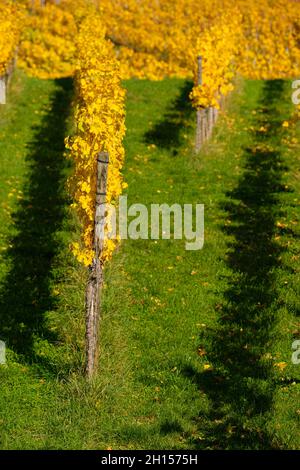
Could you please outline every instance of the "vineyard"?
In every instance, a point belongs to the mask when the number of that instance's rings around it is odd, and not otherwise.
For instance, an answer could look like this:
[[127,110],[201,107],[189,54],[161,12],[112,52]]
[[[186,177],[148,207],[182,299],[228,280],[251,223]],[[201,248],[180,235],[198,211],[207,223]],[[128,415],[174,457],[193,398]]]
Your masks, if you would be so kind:
[[[296,100],[300,83],[300,9],[298,0],[201,0],[201,9],[195,0],[1,0],[0,9],[0,203],[0,450],[83,449],[300,450],[300,299],[299,282],[300,100]],[[186,249],[191,236],[177,236],[175,208],[204,206],[204,242],[200,249]],[[153,228],[153,206],[173,206],[172,227]],[[186,235],[186,212],[180,219]],[[197,227],[191,223],[190,229],[195,236]],[[127,226],[122,225],[125,207]]]

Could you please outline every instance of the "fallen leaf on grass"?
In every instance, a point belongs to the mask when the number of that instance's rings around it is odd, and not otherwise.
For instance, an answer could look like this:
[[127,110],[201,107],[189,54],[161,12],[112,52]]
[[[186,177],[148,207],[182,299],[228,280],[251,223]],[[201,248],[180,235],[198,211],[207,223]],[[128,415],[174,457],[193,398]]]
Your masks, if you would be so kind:
[[275,363],[274,366],[275,367],[276,367],[281,371],[282,371],[287,367],[287,363],[285,362],[277,362],[279,363]]

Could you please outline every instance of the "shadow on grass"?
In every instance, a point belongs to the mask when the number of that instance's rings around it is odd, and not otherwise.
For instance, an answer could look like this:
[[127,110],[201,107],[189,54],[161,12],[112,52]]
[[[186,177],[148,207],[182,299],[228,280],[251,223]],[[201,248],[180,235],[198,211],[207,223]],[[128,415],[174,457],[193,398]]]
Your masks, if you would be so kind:
[[6,254],[6,261],[10,269],[6,279],[0,289],[0,331],[9,348],[19,355],[20,359],[27,363],[31,363],[37,360],[34,344],[39,340],[48,340],[52,342],[57,340],[56,335],[48,329],[45,320],[46,312],[55,308],[55,299],[51,291],[52,267],[54,259],[60,248],[57,233],[60,229],[64,219],[66,203],[64,186],[68,164],[64,156],[64,140],[67,129],[67,120],[69,116],[71,99],[73,94],[73,85],[71,79],[61,79],[56,81],[56,87],[46,113],[38,127],[34,128],[34,138],[28,145],[28,151],[27,162],[28,172],[23,190],[24,196],[13,216],[15,235],[10,242],[11,247]]
[[272,365],[267,353],[271,351],[272,340],[276,323],[277,300],[275,272],[280,265],[282,247],[275,241],[276,223],[281,213],[279,194],[286,190],[282,183],[283,172],[287,170],[282,161],[280,150],[282,132],[280,108],[284,99],[284,82],[277,80],[265,82],[259,109],[254,119],[253,145],[245,150],[246,162],[244,172],[236,189],[226,194],[228,200],[223,207],[225,218],[232,222],[223,230],[232,240],[228,245],[227,264],[231,271],[231,275],[228,279],[228,287],[218,308],[218,325],[214,331],[207,332],[202,339],[207,352],[207,359],[213,366],[213,370],[200,373],[190,368],[184,371],[207,395],[210,401],[210,412],[199,416],[201,431],[205,434],[204,438],[195,444],[201,448],[226,449],[272,449],[271,438],[266,430],[266,422],[272,406],[275,385]]
[[154,144],[158,147],[172,150],[174,155],[177,155],[182,142],[181,141],[181,135],[184,130],[190,126],[190,115],[192,114],[193,110],[189,96],[193,86],[192,82],[187,81],[183,86],[178,97],[171,105],[168,111],[163,117],[162,121],[158,123],[149,131],[145,134],[145,142],[148,144]]

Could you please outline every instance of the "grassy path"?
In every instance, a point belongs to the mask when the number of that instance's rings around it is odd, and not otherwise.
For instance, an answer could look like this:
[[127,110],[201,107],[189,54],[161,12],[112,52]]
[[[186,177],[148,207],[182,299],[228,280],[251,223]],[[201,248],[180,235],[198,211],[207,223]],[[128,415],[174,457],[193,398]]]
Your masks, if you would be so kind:
[[[205,203],[205,247],[199,252],[186,252],[183,241],[129,241],[124,243],[107,269],[101,344],[100,378],[88,386],[77,372],[82,365],[84,273],[68,253],[69,238],[76,237],[77,225],[67,213],[67,200],[63,187],[69,169],[63,154],[63,139],[69,128],[68,118],[72,91],[69,81],[41,82],[18,74],[13,83],[9,106],[0,111],[0,228],[0,335],[9,344],[8,367],[0,367],[0,448],[122,448],[204,448],[299,448],[299,367],[291,364],[291,345],[293,338],[300,339],[299,310],[299,147],[295,139],[300,129],[282,128],[282,122],[292,114],[289,84],[281,81],[241,83],[209,144],[197,158],[192,153],[193,114],[187,103],[189,86],[178,80],[167,80],[163,82],[131,81],[127,83],[128,96],[125,180],[129,183],[128,203]],[[281,371],[283,361],[288,366]]]

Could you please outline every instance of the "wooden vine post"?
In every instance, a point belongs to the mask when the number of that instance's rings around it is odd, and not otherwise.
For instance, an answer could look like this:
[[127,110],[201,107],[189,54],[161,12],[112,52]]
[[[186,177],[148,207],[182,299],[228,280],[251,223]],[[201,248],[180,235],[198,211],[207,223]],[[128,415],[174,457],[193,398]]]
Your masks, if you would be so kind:
[[[202,145],[204,138],[205,128],[204,130],[205,124],[204,115],[205,111],[201,108],[197,108],[196,117],[196,134],[195,149],[196,153],[198,153]],[[202,57],[198,55],[197,60],[197,69],[198,73],[197,78],[197,82],[198,86],[200,86],[204,83],[202,78],[203,74],[202,65]]]
[[213,126],[213,108],[211,105],[208,109],[208,137],[210,138],[212,134]]
[[0,77],[0,104],[6,104],[6,79],[5,75],[4,75]]
[[86,294],[86,374],[89,379],[95,374],[98,360],[98,345],[100,313],[100,297],[103,280],[103,265],[101,259],[104,243],[105,216],[106,214],[106,197],[107,179],[109,159],[109,154],[105,152],[100,152],[97,158],[97,177],[96,196],[95,211],[94,234],[94,257],[93,262],[89,270],[89,276]]
[[8,66],[5,72],[1,77],[0,75],[0,104],[6,104],[7,98],[7,93],[14,68],[15,70],[17,52],[16,52],[14,57]]

